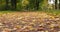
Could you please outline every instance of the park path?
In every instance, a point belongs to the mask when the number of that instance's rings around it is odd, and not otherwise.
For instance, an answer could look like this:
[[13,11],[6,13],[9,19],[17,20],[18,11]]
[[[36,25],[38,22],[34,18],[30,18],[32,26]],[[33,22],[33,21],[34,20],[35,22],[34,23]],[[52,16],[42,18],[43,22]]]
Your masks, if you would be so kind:
[[59,15],[54,15],[43,12],[14,12],[10,13],[5,13],[1,14],[0,12],[0,32],[60,32],[60,19]]

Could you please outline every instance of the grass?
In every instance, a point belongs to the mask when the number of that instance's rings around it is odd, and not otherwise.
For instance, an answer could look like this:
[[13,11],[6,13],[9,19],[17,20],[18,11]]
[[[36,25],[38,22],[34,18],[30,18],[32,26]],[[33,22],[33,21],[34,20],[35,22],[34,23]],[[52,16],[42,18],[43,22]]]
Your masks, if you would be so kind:
[[[57,15],[60,14],[60,10],[45,10],[43,11],[41,10],[41,11],[28,11],[28,12],[45,12],[48,13],[48,14],[51,13],[51,14],[57,14]],[[7,10],[7,11],[0,11],[0,15],[1,13],[3,14],[3,13],[23,12],[23,11],[10,11],[10,10]],[[25,11],[24,12],[25,12]]]
[[47,12],[50,13],[58,15],[60,14],[60,10],[52,10]]

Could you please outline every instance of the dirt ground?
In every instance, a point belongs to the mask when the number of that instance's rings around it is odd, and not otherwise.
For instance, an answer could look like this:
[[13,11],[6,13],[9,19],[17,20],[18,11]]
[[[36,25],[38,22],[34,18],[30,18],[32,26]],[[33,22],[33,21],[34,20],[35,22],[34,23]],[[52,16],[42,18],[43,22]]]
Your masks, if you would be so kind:
[[0,14],[0,32],[60,32],[60,19],[59,15],[55,15],[49,14],[42,12],[14,12],[10,13],[6,13]]

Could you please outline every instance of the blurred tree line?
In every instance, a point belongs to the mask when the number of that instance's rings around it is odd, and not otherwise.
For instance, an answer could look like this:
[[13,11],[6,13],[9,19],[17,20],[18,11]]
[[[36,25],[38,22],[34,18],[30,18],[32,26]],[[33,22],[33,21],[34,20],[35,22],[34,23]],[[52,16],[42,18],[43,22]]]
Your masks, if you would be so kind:
[[[43,9],[41,10],[46,9],[50,9],[54,8],[52,9],[60,9],[60,0],[53,0],[55,1],[53,6],[51,3],[51,5],[47,3],[49,2],[47,1],[52,1],[50,0],[0,0],[0,10],[39,10]],[[58,2],[59,2],[59,3],[58,4]],[[47,8],[47,6],[48,6],[48,7]],[[51,7],[52,7],[52,8],[51,8]]]

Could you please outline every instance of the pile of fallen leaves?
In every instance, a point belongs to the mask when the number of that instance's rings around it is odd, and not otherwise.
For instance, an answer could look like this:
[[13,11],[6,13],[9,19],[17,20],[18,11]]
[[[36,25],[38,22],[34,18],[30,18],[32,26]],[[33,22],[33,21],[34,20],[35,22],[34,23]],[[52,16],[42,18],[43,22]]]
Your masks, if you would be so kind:
[[53,16],[53,14],[49,14],[41,12],[15,12],[11,13],[8,13],[0,14],[0,32],[60,32],[60,19],[59,15],[54,14]]

